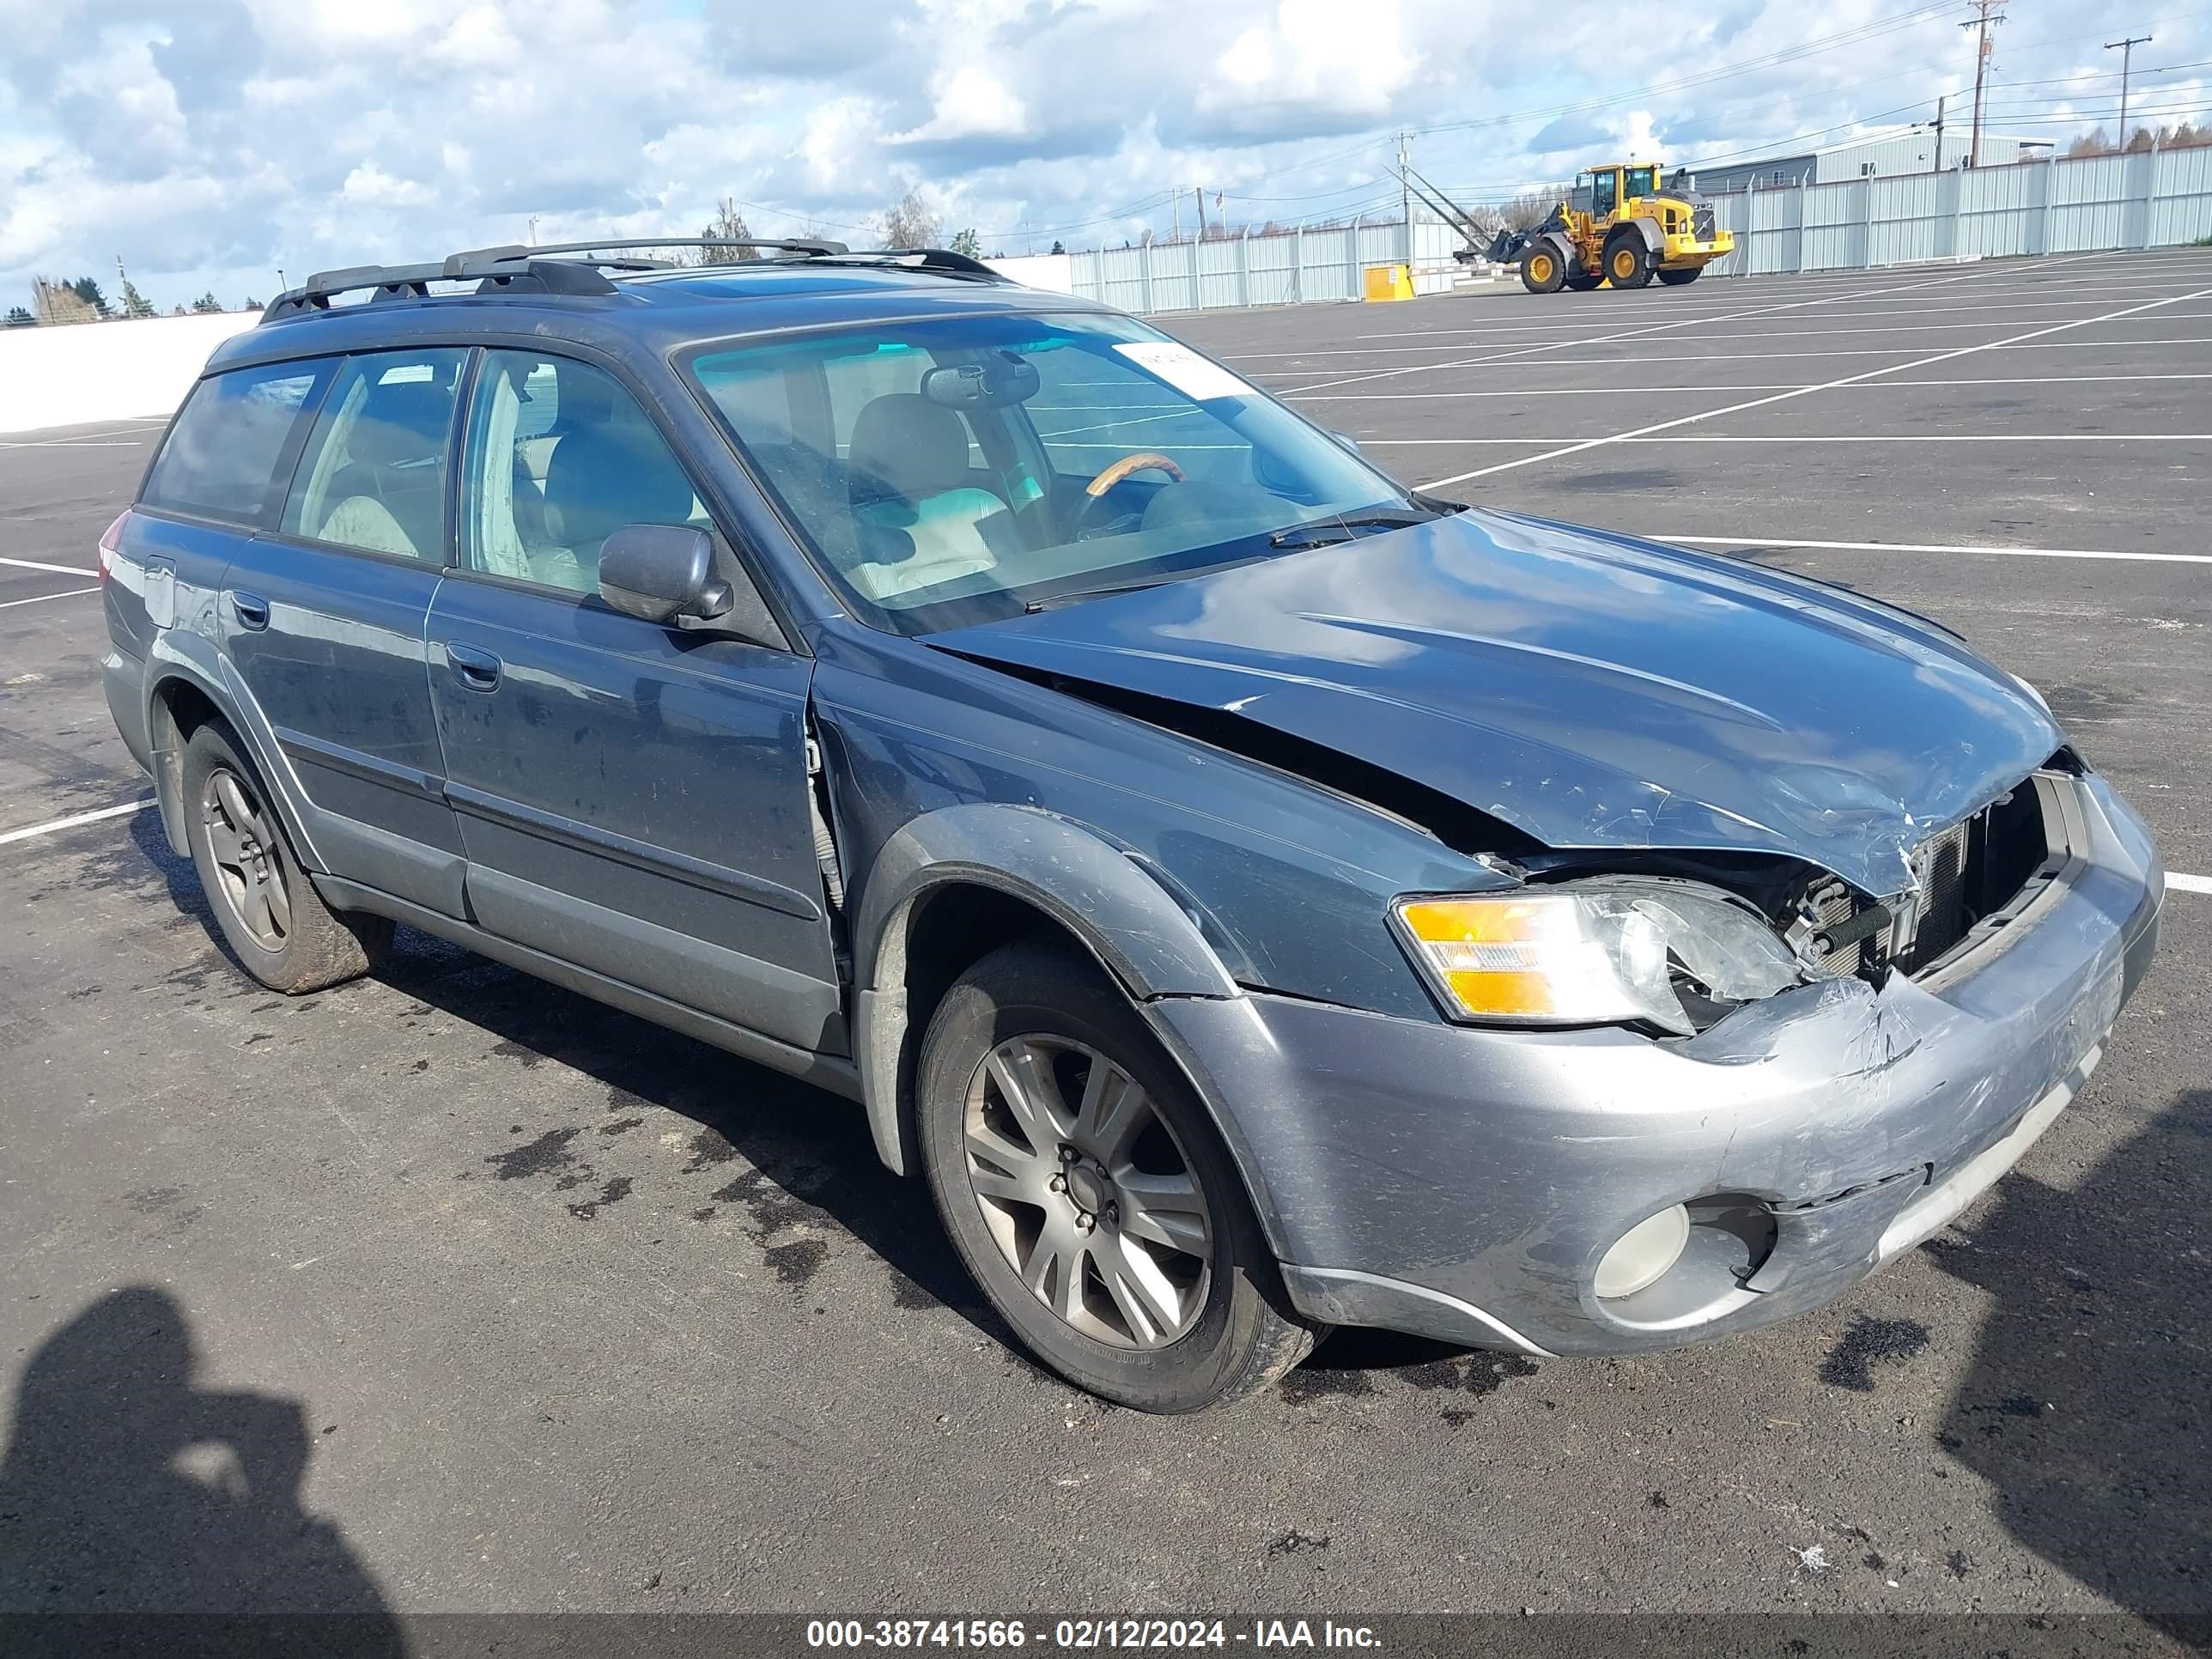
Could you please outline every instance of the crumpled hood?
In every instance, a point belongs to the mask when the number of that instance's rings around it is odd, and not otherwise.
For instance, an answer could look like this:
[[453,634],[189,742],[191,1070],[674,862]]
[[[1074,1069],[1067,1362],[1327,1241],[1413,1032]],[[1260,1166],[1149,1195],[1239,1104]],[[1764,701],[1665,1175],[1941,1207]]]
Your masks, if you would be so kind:
[[1910,849],[1988,803],[2045,762],[2064,741],[2048,714],[2014,682],[1940,629],[1872,602],[1759,567],[1514,515],[1472,512],[1199,578],[931,636],[931,643],[966,655],[1222,710],[1386,768],[1492,815],[1554,848],[1748,849],[1789,854],[1824,866],[1876,896],[1911,886]]

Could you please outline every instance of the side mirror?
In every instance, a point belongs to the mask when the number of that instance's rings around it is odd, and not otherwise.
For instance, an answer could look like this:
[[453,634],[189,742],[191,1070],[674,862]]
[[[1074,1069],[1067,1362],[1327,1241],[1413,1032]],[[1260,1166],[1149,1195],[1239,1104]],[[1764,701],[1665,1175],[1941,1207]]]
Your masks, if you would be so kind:
[[681,627],[714,620],[730,611],[732,597],[728,585],[715,574],[711,536],[696,526],[641,524],[620,528],[606,538],[599,552],[599,584],[601,598],[614,609],[651,623]]

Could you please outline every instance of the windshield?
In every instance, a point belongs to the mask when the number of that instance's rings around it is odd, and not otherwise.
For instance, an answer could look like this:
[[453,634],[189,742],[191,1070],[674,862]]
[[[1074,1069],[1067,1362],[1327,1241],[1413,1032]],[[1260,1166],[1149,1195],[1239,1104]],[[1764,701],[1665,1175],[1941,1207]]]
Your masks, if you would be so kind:
[[1656,166],[1629,168],[1626,176],[1626,193],[1631,198],[1650,197],[1657,193],[1657,169]]
[[1220,366],[1133,319],[1112,314],[997,315],[873,325],[770,344],[696,349],[683,364],[806,539],[823,569],[865,621],[915,635],[997,618],[1084,591],[1136,586],[1312,544],[1309,537],[1270,540],[1287,529],[1408,506],[1407,494],[1340,442],[1306,423]]

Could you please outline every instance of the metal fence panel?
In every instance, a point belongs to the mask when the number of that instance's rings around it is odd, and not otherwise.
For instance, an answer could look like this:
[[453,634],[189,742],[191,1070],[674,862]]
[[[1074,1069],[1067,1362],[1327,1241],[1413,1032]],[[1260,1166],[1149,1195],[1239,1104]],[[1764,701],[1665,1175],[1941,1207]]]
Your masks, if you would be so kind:
[[[1713,276],[1869,269],[1934,261],[2180,246],[2212,236],[2212,146],[2098,157],[2051,159],[1970,170],[1869,176],[1824,184],[1774,186],[1715,198],[1717,223],[1736,236],[1736,251],[1710,268]],[[1099,251],[1072,256],[1074,291],[1134,313],[1158,312],[1361,299],[1366,267],[1409,261],[1419,293],[1449,284],[1460,235],[1445,223],[1418,219],[1411,228],[1396,221]]]

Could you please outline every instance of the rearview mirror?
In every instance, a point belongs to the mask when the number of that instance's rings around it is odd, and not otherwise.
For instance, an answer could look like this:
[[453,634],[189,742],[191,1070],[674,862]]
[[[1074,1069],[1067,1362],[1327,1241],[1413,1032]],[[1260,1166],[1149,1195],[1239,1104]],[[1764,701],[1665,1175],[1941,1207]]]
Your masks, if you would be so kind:
[[980,362],[931,368],[921,379],[921,392],[928,402],[951,409],[1001,408],[1025,401],[1041,389],[1041,375],[1032,363],[1010,350],[993,350]]

